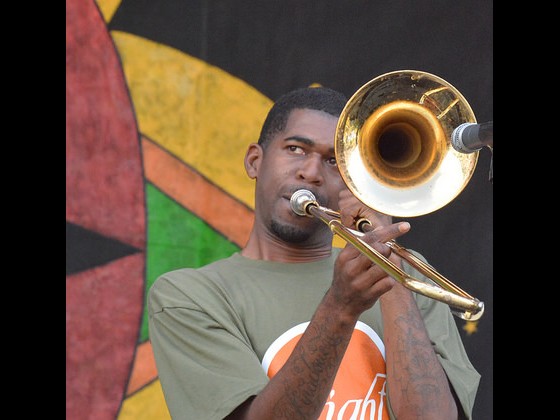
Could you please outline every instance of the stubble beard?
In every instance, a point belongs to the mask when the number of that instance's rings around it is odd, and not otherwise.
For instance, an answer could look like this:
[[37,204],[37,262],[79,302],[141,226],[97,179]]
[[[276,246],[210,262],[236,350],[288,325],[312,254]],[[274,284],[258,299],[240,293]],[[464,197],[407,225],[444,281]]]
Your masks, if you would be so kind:
[[299,244],[307,241],[314,233],[309,229],[304,229],[287,224],[281,224],[275,220],[271,220],[271,230],[277,237],[283,241],[288,243]]
[[294,244],[310,244],[324,241],[325,240],[329,242],[332,241],[332,233],[328,226],[316,219],[304,227],[299,226],[287,223],[282,223],[277,220],[272,219],[270,223],[270,230],[276,237],[284,242]]

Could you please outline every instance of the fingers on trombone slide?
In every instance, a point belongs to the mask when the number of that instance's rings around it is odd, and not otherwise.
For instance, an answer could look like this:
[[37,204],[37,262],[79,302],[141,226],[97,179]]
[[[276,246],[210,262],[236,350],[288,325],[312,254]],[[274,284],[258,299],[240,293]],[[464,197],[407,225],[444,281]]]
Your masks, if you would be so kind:
[[374,229],[370,226],[367,226],[363,229],[368,240],[384,242],[397,238],[405,234],[410,230],[410,226],[409,222],[398,222],[385,226],[381,226]]

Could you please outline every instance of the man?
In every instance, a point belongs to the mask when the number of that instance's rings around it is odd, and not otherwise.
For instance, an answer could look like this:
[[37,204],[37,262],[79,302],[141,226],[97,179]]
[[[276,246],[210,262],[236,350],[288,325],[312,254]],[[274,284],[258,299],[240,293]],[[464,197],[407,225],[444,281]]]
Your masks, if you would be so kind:
[[328,226],[317,218],[296,215],[290,206],[290,199],[295,190],[306,189],[312,192],[321,206],[340,210],[341,221],[350,228],[359,217],[369,218],[374,229],[361,238],[415,277],[422,278],[389,249],[384,242],[405,234],[411,226],[406,222],[392,224],[391,217],[368,208],[349,193],[339,173],[334,152],[334,138],[338,118],[346,102],[344,95],[327,88],[302,88],[284,95],[275,103],[264,122],[258,143],[249,145],[245,158],[246,173],[255,181],[255,220],[247,245],[238,253],[198,269],[183,269],[164,274],[155,282],[149,293],[150,336],[165,399],[173,419],[410,419],[470,419],[480,377],[468,359],[448,305],[414,293],[393,279],[350,244],[342,249],[332,247],[332,233]]

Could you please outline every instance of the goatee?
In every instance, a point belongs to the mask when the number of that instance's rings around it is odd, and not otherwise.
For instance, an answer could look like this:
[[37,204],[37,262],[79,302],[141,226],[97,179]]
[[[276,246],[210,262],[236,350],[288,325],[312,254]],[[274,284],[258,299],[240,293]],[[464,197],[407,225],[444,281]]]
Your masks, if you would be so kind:
[[271,224],[271,229],[274,234],[283,241],[289,243],[301,243],[307,241],[311,237],[313,232],[293,226],[294,225],[281,224],[272,219]]

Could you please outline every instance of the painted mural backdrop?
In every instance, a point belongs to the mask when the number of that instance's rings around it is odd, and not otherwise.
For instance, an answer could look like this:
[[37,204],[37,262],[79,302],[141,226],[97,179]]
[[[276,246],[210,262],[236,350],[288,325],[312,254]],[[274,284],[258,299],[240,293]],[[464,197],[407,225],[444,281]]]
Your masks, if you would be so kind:
[[[236,68],[212,64],[204,45],[214,35],[197,27],[178,32],[198,38],[199,54],[191,55],[172,42],[162,42],[150,34],[160,31],[160,40],[176,27],[176,22],[167,26],[150,19],[149,8],[156,15],[165,2],[138,2],[67,0],[66,18],[67,192],[66,219],[67,247],[66,298],[66,419],[77,419],[169,419],[149,342],[145,301],[147,291],[157,276],[166,271],[184,266],[196,267],[228,255],[243,246],[253,220],[252,181],[246,177],[242,163],[247,144],[257,139],[260,127],[276,93],[287,89],[291,81],[285,80],[267,89],[264,84],[258,88],[241,78],[250,63],[243,62],[236,77]],[[476,365],[476,357],[486,357],[483,372],[485,394],[478,397],[487,413],[491,410],[491,357],[472,355]],[[217,15],[224,20],[221,30],[230,31],[243,43],[243,34],[236,24],[247,11],[238,2],[239,15]],[[208,1],[174,1],[175,8],[186,8],[199,18],[208,18]],[[147,32],[120,30],[116,12],[127,13]],[[461,324],[469,351],[468,336],[479,334],[481,325]],[[304,66],[300,61],[290,61],[290,50],[281,48],[283,40],[279,38],[277,54],[284,54],[288,66]],[[481,300],[491,300],[491,285],[481,289]],[[360,83],[339,88],[350,95]],[[219,11],[227,2],[214,2],[212,11]],[[272,31],[258,21],[253,20],[259,31]],[[308,84],[323,81],[314,79],[311,71]],[[294,13],[291,24],[300,26]],[[484,268],[491,273],[491,258]],[[263,83],[264,78],[256,77],[255,84]],[[329,55],[321,65],[329,66]],[[260,62],[261,68],[275,69]],[[491,226],[487,233],[491,243]],[[251,45],[234,46],[243,49]],[[295,70],[305,74],[305,68]],[[369,71],[372,76],[381,72]],[[487,348],[491,356],[491,342]]]

